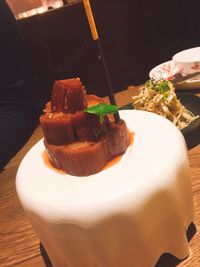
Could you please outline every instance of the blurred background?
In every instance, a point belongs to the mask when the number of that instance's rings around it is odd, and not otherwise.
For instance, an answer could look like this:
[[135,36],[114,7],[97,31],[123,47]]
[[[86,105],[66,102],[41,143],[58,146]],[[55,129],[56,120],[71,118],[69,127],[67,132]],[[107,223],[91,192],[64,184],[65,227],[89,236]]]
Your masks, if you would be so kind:
[[19,14],[23,12],[37,8],[41,6],[42,6],[42,4],[41,0],[17,0],[19,1],[13,0],[7,0],[7,2],[15,15]]
[[[109,69],[113,86],[115,92],[125,89],[129,85],[140,84],[148,78],[148,74],[151,69],[158,64],[170,60],[175,53],[184,49],[200,45],[200,18],[199,14],[200,4],[199,0],[184,1],[180,0],[171,0],[165,1],[153,0],[149,1],[145,0],[91,0],[91,2],[105,56]],[[103,96],[107,94],[106,83],[101,63],[98,56],[97,45],[93,42],[82,2],[82,1],[53,0],[49,1],[39,0],[7,0],[7,1],[16,17],[25,43],[27,63],[29,74],[30,83],[33,93],[43,101],[47,101],[50,96],[52,84],[54,80],[74,77],[80,77],[88,92]]]

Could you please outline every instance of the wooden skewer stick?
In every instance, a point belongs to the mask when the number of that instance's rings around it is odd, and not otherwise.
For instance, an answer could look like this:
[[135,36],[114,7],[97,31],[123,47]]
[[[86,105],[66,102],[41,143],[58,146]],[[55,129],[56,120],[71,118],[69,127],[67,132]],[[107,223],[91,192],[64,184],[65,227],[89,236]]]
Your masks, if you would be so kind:
[[[102,45],[101,47],[101,42],[99,38],[95,22],[91,7],[90,2],[89,0],[83,0],[83,2],[87,17],[90,28],[92,34],[93,40],[97,43],[101,60],[103,65],[104,73],[105,71],[105,76],[107,81],[109,92],[108,96],[109,96],[110,103],[113,105],[116,105],[116,101],[114,96],[112,84],[110,77],[110,76],[106,62],[103,52]],[[119,112],[115,112],[114,117],[116,122],[120,122],[120,119]]]

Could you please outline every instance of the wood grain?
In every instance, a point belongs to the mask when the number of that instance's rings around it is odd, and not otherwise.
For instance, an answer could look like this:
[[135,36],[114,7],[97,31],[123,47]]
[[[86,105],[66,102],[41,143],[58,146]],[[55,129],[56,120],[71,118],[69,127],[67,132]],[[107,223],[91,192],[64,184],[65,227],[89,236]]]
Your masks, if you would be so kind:
[[[5,267],[15,266],[20,267],[40,267],[51,266],[50,262],[47,255],[42,247],[36,234],[26,217],[18,199],[15,188],[15,180],[17,169],[22,159],[27,152],[36,142],[42,138],[42,132],[39,125],[27,143],[10,161],[5,168],[0,174],[0,266]],[[188,236],[190,247],[190,253],[187,259],[180,261],[172,256],[170,255],[163,255],[156,266],[157,267],[200,267],[200,235],[199,231],[200,225],[200,144],[188,152],[191,171],[191,175],[195,214],[194,225],[191,226],[188,232]],[[119,106],[121,106],[131,102],[132,95],[137,94],[138,88],[133,86],[125,90],[116,94],[116,101]],[[105,98],[107,102],[109,100]]]

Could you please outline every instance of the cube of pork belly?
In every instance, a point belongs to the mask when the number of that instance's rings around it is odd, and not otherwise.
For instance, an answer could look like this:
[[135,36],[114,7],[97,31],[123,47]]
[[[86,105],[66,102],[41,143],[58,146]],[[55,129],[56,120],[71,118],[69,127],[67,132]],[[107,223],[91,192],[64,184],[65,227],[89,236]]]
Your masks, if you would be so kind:
[[69,145],[63,146],[58,146],[47,144],[45,141],[44,143],[48,153],[51,164],[55,167],[62,170],[67,173],[71,175],[80,176],[87,176],[95,173],[101,170],[105,165],[108,159],[107,148],[105,144],[105,140],[104,139],[98,142],[76,142]]
[[124,120],[121,120],[121,123],[117,123],[113,122],[112,125],[112,126],[106,135],[106,141],[109,158],[113,158],[114,156],[119,155],[125,152],[127,148],[130,143],[129,132],[126,126],[126,124]]
[[117,124],[114,123],[111,129],[103,136],[103,138],[96,142],[88,141],[78,142],[74,142],[68,145],[58,146],[47,143],[45,139],[44,142],[46,148],[48,152],[49,158],[53,166],[59,169],[63,170],[67,173],[76,176],[87,176],[101,171],[108,161],[118,155],[123,154],[126,150],[130,142],[129,137],[128,131],[126,125],[124,121],[121,122],[123,123]]
[[111,126],[110,122],[107,116],[104,116],[104,119],[101,123],[99,116],[83,112],[75,112],[77,113],[71,115],[71,119],[72,127],[78,141],[87,141],[85,140],[92,141],[96,141],[100,139],[106,132]]
[[72,79],[70,79],[55,81],[52,92],[51,100],[51,104],[52,112],[74,113],[77,111],[83,110],[86,106],[87,104],[85,100],[85,95],[86,93],[80,79],[76,78]]
[[47,113],[45,114],[40,116],[40,122],[43,132],[44,136],[46,140],[49,144],[60,145],[71,143],[75,140],[75,138],[71,123],[70,116],[69,114],[57,113]]
[[44,115],[41,115],[40,120],[44,135],[44,142],[50,161],[54,167],[64,170],[66,173],[77,176],[87,176],[99,172],[106,164],[112,158],[125,152],[130,142],[129,137],[128,130],[124,121],[122,119],[121,123],[115,123],[113,119],[106,116],[103,117],[103,121],[101,121],[99,116],[85,112],[85,109],[103,102],[102,99],[94,95],[87,95],[82,84],[79,79],[70,79],[66,80],[61,80],[54,83],[51,101],[47,103],[44,111]]

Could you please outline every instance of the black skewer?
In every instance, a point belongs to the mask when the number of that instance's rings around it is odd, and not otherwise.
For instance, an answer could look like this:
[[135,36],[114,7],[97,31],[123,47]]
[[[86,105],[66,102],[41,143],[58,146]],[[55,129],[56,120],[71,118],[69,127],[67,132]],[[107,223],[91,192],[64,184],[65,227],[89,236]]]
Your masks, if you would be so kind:
[[[90,2],[89,0],[83,0],[83,2],[88,20],[89,24],[93,39],[97,44],[99,52],[99,54],[103,67],[107,83],[108,87],[108,95],[110,103],[110,104],[115,105],[116,105],[116,101],[114,95],[112,83],[110,77],[110,76],[106,62],[103,51],[100,39],[99,38],[95,23],[93,14],[91,9]],[[118,110],[114,115],[115,121],[117,122],[121,122]]]

